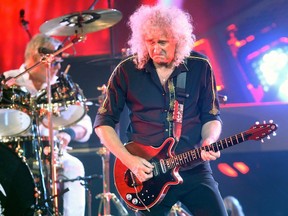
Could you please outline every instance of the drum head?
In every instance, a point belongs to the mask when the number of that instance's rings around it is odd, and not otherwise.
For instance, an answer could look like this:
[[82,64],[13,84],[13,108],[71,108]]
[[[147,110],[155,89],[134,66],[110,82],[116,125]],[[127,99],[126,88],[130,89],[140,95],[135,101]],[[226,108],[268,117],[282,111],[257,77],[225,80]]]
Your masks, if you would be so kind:
[[8,107],[0,107],[0,136],[4,137],[5,136],[11,136],[20,134],[29,129],[31,125],[31,120],[30,116],[26,113],[19,110],[7,108]]
[[[59,115],[57,115],[53,113],[51,117],[52,125],[53,129],[60,130],[66,127],[68,127],[76,123],[82,119],[85,115],[86,114],[86,110],[84,107],[83,103],[77,103],[73,105],[69,105],[67,108],[59,107]],[[42,122],[47,128],[49,124],[48,121],[48,120],[46,116],[45,115],[43,119],[42,117]]]
[[3,215],[28,216],[34,216],[34,211],[31,206],[35,205],[34,190],[35,186],[34,182],[33,177],[28,167],[13,151],[6,146],[0,143],[0,204],[2,211]]

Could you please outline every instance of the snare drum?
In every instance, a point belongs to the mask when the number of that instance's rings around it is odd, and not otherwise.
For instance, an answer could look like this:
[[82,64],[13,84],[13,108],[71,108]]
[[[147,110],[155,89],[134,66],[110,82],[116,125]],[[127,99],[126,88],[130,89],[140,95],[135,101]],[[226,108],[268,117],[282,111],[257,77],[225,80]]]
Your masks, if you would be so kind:
[[20,134],[24,132],[30,128],[32,121],[31,117],[30,102],[30,95],[26,89],[15,86],[9,88],[5,88],[1,89],[2,93],[0,104],[0,137],[11,136],[15,136]]
[[[83,94],[83,93],[78,84],[74,83],[68,75],[62,76],[58,78],[58,82],[52,85],[51,86],[51,95],[52,113],[51,117],[52,125],[53,129],[60,130],[70,126],[76,123],[82,119],[85,115],[87,111],[85,103],[86,99]],[[38,108],[40,109],[39,114],[41,121],[44,126],[48,127],[49,123],[47,117],[48,107],[47,92],[46,88],[37,95],[36,103]]]
[[30,216],[34,216],[34,209],[32,208],[36,203],[35,196],[35,186],[32,173],[26,163],[17,156],[14,151],[3,144],[0,144],[0,207],[1,210],[0,215]]

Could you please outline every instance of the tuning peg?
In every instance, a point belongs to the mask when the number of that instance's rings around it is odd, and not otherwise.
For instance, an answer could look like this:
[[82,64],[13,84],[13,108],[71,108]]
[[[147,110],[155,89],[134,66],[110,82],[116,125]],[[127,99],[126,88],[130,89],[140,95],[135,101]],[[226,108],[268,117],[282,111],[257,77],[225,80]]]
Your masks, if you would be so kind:
[[261,139],[261,143],[264,143],[264,141],[265,140]]
[[272,136],[276,136],[278,134],[274,131],[272,134]]
[[264,119],[263,124],[266,124],[266,121]]
[[268,135],[267,138],[269,140],[272,138]]
[[273,120],[269,120],[269,123],[273,124],[271,123],[275,122]]
[[258,125],[260,124],[259,121],[256,121],[255,124]]

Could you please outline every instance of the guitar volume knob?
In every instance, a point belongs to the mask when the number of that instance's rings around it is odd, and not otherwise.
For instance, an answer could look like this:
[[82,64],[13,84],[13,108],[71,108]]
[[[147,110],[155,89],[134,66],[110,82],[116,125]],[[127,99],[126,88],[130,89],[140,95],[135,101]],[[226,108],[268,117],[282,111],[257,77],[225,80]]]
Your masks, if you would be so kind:
[[136,205],[138,204],[138,199],[137,198],[133,198],[132,201],[133,204]]
[[126,194],[126,199],[130,201],[132,199],[132,195],[130,194]]

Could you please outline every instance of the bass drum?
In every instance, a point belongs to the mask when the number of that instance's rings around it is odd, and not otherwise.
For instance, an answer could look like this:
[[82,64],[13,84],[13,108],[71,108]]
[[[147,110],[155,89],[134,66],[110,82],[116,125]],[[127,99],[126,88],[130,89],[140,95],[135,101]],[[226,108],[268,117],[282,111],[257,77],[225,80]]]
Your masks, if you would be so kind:
[[0,208],[1,210],[0,215],[15,216],[33,216],[34,212],[33,205],[34,207],[36,202],[35,195],[35,186],[33,176],[27,164],[22,161],[13,150],[1,143],[0,146]]
[[[82,119],[85,115],[87,113],[87,109],[85,104],[86,100],[84,96],[82,91],[78,85],[72,81],[69,75],[62,75],[58,78],[58,82],[52,85],[51,86],[51,95],[52,113],[51,117],[52,125],[53,129],[60,130],[70,126],[76,123]],[[48,109],[48,101],[47,90],[45,89],[38,93],[36,100],[37,106],[39,109],[39,114],[42,124],[47,127],[49,126],[47,115]]]
[[11,136],[15,136],[20,134],[24,132],[30,128],[32,123],[30,105],[30,95],[27,91],[21,88],[14,86],[10,88],[1,88],[0,93],[1,91],[0,104],[0,137]]

